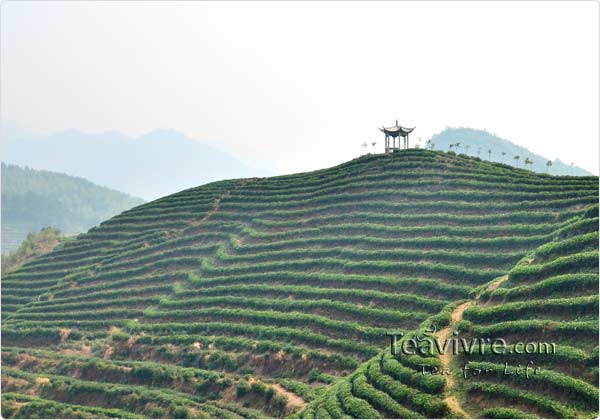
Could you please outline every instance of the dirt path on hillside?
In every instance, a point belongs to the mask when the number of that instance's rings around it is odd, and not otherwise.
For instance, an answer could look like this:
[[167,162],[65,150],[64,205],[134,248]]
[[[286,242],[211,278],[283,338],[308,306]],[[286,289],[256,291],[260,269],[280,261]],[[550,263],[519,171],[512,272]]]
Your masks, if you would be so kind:
[[[451,316],[451,321],[449,326],[439,331],[438,337],[442,346],[450,338],[455,324],[463,319],[463,314],[466,309],[474,304],[474,300],[463,303],[452,311]],[[453,413],[465,418],[471,417],[465,412],[457,398],[453,394],[444,399],[451,411]],[[446,352],[440,354],[441,370],[444,372],[451,372],[451,363],[454,355],[450,352]],[[452,373],[445,376],[446,382],[446,393],[450,392],[454,389],[455,383]]]
[[198,221],[194,222],[191,223],[196,226],[197,226],[202,224],[207,221],[210,217],[218,211],[220,207],[221,200],[230,197],[231,195],[230,191],[226,191],[219,197],[214,199],[213,204],[211,210],[208,211],[203,218]]
[[[463,314],[466,309],[479,302],[483,290],[472,300],[463,303],[458,306],[452,311],[450,324],[445,328],[438,332],[437,336],[442,346],[451,336],[455,325],[463,319]],[[449,407],[452,413],[467,418],[473,417],[464,410],[456,396],[449,395],[444,400]],[[441,369],[444,372],[451,372],[451,366],[454,355],[447,351],[440,355]],[[508,274],[493,280],[483,291],[492,291],[499,287],[501,283],[508,279]],[[445,390],[448,395],[455,389],[455,384],[453,375],[451,374],[445,376],[446,382]]]
[[[440,343],[445,343],[450,337],[452,333],[454,324],[462,320],[464,311],[475,303],[475,301],[468,301],[455,308],[451,314],[451,322],[449,326],[439,331],[438,336]],[[442,369],[446,371],[450,369],[450,365],[453,355],[451,352],[445,352],[440,354],[440,358]],[[451,374],[446,377],[446,388],[451,389],[454,385],[454,380]]]
[[[491,292],[497,289],[501,283],[502,283],[508,279],[508,275],[504,275],[494,280],[485,290],[489,292]],[[477,300],[479,300],[481,293],[479,293],[476,297]]]
[[[208,211],[203,218],[190,224],[194,225],[200,225],[207,221],[212,215],[219,211],[221,200],[231,197],[232,190],[227,190],[222,193],[219,197],[214,199],[213,204],[211,210]],[[245,186],[256,182],[256,179],[244,179],[246,180],[241,180],[240,184],[233,189],[234,192]]]
[[287,398],[287,410],[291,413],[295,408],[300,410],[304,408],[307,404],[305,400],[296,394],[291,392],[284,388],[279,384],[272,384],[271,386],[275,389],[278,394],[284,394]]

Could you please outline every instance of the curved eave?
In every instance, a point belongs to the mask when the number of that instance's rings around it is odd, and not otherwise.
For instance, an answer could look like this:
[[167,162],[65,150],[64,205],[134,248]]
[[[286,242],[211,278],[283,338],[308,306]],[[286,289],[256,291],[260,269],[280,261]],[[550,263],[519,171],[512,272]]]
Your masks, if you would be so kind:
[[406,136],[406,135],[411,133],[415,128],[415,127],[411,128],[397,127],[391,127],[387,128],[379,128],[380,131],[388,135],[395,136],[401,135],[402,136]]

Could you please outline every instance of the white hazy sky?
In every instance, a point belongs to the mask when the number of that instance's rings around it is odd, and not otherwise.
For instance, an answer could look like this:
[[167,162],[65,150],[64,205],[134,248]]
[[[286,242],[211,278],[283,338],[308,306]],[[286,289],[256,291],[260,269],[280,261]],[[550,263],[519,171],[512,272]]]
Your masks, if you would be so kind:
[[1,117],[43,134],[71,128],[92,132],[116,130],[135,137],[158,127],[174,129],[228,151],[255,166],[269,163],[280,173],[314,169],[339,163],[359,155],[363,141],[383,141],[376,126],[392,124],[397,117],[402,124],[416,127],[414,138],[426,139],[447,126],[464,126],[485,129],[548,157],[571,162],[599,174],[599,3],[590,1],[516,2],[283,2],[279,3],[197,2],[8,2],[1,3]]

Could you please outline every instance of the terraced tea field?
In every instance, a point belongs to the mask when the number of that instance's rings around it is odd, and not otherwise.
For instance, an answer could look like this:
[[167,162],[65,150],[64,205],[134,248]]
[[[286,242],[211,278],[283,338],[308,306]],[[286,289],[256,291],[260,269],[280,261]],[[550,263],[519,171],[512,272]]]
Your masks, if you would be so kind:
[[[6,417],[320,417],[558,417],[595,416],[598,409],[598,177],[552,177],[464,156],[421,150],[408,150],[388,155],[368,155],[331,169],[280,177],[223,181],[184,191],[129,210],[2,279],[2,414]],[[529,362],[528,355],[511,354],[510,358],[467,355],[391,356],[387,332],[423,333],[435,322],[439,336],[458,329],[461,337],[498,337],[556,342],[556,355],[533,355],[542,372],[528,379],[493,375],[461,379],[460,366],[467,360],[473,369]],[[450,375],[422,374],[423,365],[449,369]]]

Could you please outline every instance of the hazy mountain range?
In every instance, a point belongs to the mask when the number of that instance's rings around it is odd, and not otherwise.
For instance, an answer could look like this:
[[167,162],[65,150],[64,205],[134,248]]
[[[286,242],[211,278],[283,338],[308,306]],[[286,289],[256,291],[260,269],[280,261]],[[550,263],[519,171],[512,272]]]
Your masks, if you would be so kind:
[[[224,179],[273,175],[269,169],[252,168],[229,154],[173,130],[158,129],[137,138],[132,138],[115,131],[91,134],[75,130],[68,130],[45,136],[30,134],[15,124],[2,123],[2,161],[29,167],[59,172],[85,178],[94,183],[150,200],[213,181]],[[556,159],[550,168],[546,167],[547,158],[534,153],[523,147],[484,131],[467,128],[449,128],[431,138],[437,150],[450,150],[450,144],[461,143],[458,152],[489,159],[488,150],[492,150],[491,160],[515,165],[514,156],[520,154],[519,166],[523,168],[526,157],[534,162],[527,169],[559,175],[591,175],[588,171],[576,166],[572,167]]]
[[106,132],[94,134],[85,133],[77,130],[69,130],[46,136],[35,136],[20,129],[13,124],[2,124],[2,161],[32,168],[61,172],[66,174],[85,178],[94,183],[149,200],[170,194],[191,187],[222,179],[271,175],[267,170],[251,168],[228,154],[201,142],[189,138],[174,130],[158,129],[137,138],[132,138],[117,132]]
[[[448,128],[440,133],[432,136],[431,141],[435,146],[435,150],[453,151],[479,157],[486,160],[490,160],[516,166],[518,162],[514,160],[514,156],[519,155],[518,166],[541,173],[549,173],[553,175],[573,175],[577,176],[592,175],[591,173],[580,167],[564,163],[558,159],[553,160],[549,169],[546,165],[549,159],[532,152],[526,148],[496,136],[486,131],[469,128]],[[524,163],[527,157],[534,163],[525,167]],[[461,144],[458,149],[454,146],[457,142]]]

